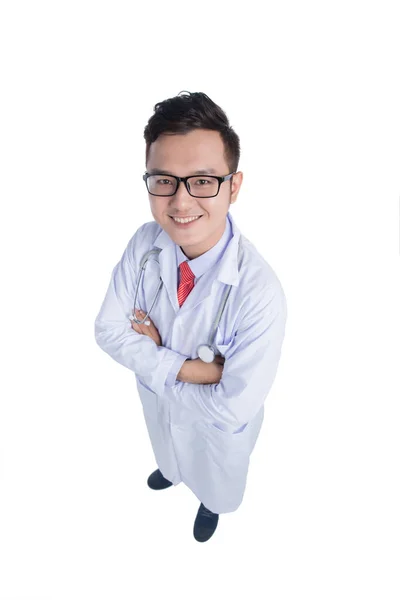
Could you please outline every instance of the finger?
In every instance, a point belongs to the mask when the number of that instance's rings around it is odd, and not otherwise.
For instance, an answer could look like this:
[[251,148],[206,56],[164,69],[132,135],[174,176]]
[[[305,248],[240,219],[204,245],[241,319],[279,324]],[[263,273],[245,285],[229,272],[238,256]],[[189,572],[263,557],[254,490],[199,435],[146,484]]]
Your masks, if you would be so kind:
[[[136,318],[138,319],[142,319],[144,315],[142,310],[137,309],[132,309],[132,313],[134,313]],[[137,323],[135,324],[140,326],[144,324],[145,323],[139,324]],[[132,320],[133,318],[132,316],[132,318],[130,317]]]
[[[137,310],[137,314],[140,316],[138,317],[142,319],[146,316],[145,315],[144,311],[140,310]],[[149,327],[151,326],[151,322],[149,317],[148,316],[145,322],[141,325],[144,325]]]
[[142,333],[139,325],[133,321],[131,322],[132,324],[132,328],[136,331],[140,333]]
[[141,329],[141,325],[137,323],[133,320],[133,317],[130,317],[131,324],[131,328],[135,330],[135,331],[139,333],[143,333]]

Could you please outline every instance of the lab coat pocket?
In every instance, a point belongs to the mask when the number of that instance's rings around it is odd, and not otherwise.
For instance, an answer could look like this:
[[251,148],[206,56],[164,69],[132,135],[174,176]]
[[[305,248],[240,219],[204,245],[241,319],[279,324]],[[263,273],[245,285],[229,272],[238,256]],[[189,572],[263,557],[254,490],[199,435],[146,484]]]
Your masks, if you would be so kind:
[[238,455],[242,455],[245,460],[248,452],[248,446],[247,423],[235,432],[227,431],[223,431],[218,425],[218,423],[207,423],[207,427],[210,444],[214,449],[216,457],[220,455],[220,461],[238,460]]
[[249,458],[249,439],[247,427],[237,433],[224,431],[217,427],[215,423],[210,422],[206,424],[207,451],[212,460],[212,462],[218,466],[222,473],[234,475],[237,469],[242,469],[246,470]]
[[215,422],[210,424],[212,425],[211,426],[226,435],[236,435],[239,433],[243,432],[248,425],[248,423],[246,423],[239,428],[233,432],[228,432],[223,429],[224,428],[217,423]]

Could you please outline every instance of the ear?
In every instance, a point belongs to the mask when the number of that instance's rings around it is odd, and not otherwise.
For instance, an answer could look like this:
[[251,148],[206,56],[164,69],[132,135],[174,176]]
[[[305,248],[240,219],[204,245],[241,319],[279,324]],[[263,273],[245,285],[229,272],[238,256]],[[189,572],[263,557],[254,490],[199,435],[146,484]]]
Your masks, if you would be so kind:
[[231,181],[232,181],[231,192],[231,204],[235,202],[237,199],[237,197],[241,187],[243,179],[243,172],[239,171],[233,175]]

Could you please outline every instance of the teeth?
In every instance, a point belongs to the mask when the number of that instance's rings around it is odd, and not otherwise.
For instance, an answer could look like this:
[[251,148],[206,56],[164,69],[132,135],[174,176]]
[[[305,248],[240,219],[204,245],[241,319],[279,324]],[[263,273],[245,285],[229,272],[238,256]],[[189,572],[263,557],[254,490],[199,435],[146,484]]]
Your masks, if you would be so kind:
[[177,218],[173,217],[174,220],[180,223],[187,223],[191,221],[195,220],[199,218],[199,216],[195,217],[187,218]]

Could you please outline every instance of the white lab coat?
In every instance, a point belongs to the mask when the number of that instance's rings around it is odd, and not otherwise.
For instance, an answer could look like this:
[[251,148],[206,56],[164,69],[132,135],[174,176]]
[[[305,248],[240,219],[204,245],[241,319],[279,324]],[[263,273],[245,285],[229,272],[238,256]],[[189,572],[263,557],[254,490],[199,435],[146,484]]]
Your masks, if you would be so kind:
[[[108,289],[95,323],[95,337],[99,346],[115,360],[134,372],[146,424],[157,464],[163,475],[175,485],[184,482],[208,509],[219,514],[235,511],[241,503],[244,495],[250,456],[254,448],[264,417],[264,402],[275,378],[284,337],[287,312],[285,295],[276,274],[248,239],[242,236],[244,256],[239,278],[238,271],[238,243],[240,232],[229,212],[233,235],[220,261],[199,279],[181,307],[177,299],[178,283],[175,250],[175,244],[157,222],[151,221],[141,226],[130,240],[118,264],[114,267]],[[165,385],[168,372],[179,355],[183,361],[197,358],[198,344],[206,344],[226,287],[225,283],[233,285],[217,331],[216,347],[225,360],[222,376],[218,384],[200,385],[178,381],[171,388]],[[161,248],[158,265],[152,256],[147,264],[138,294],[137,307],[147,312],[151,305],[161,277],[163,285],[150,315],[161,336],[162,346],[158,347],[152,339],[133,330],[129,318],[132,312],[140,260],[152,247]]]

